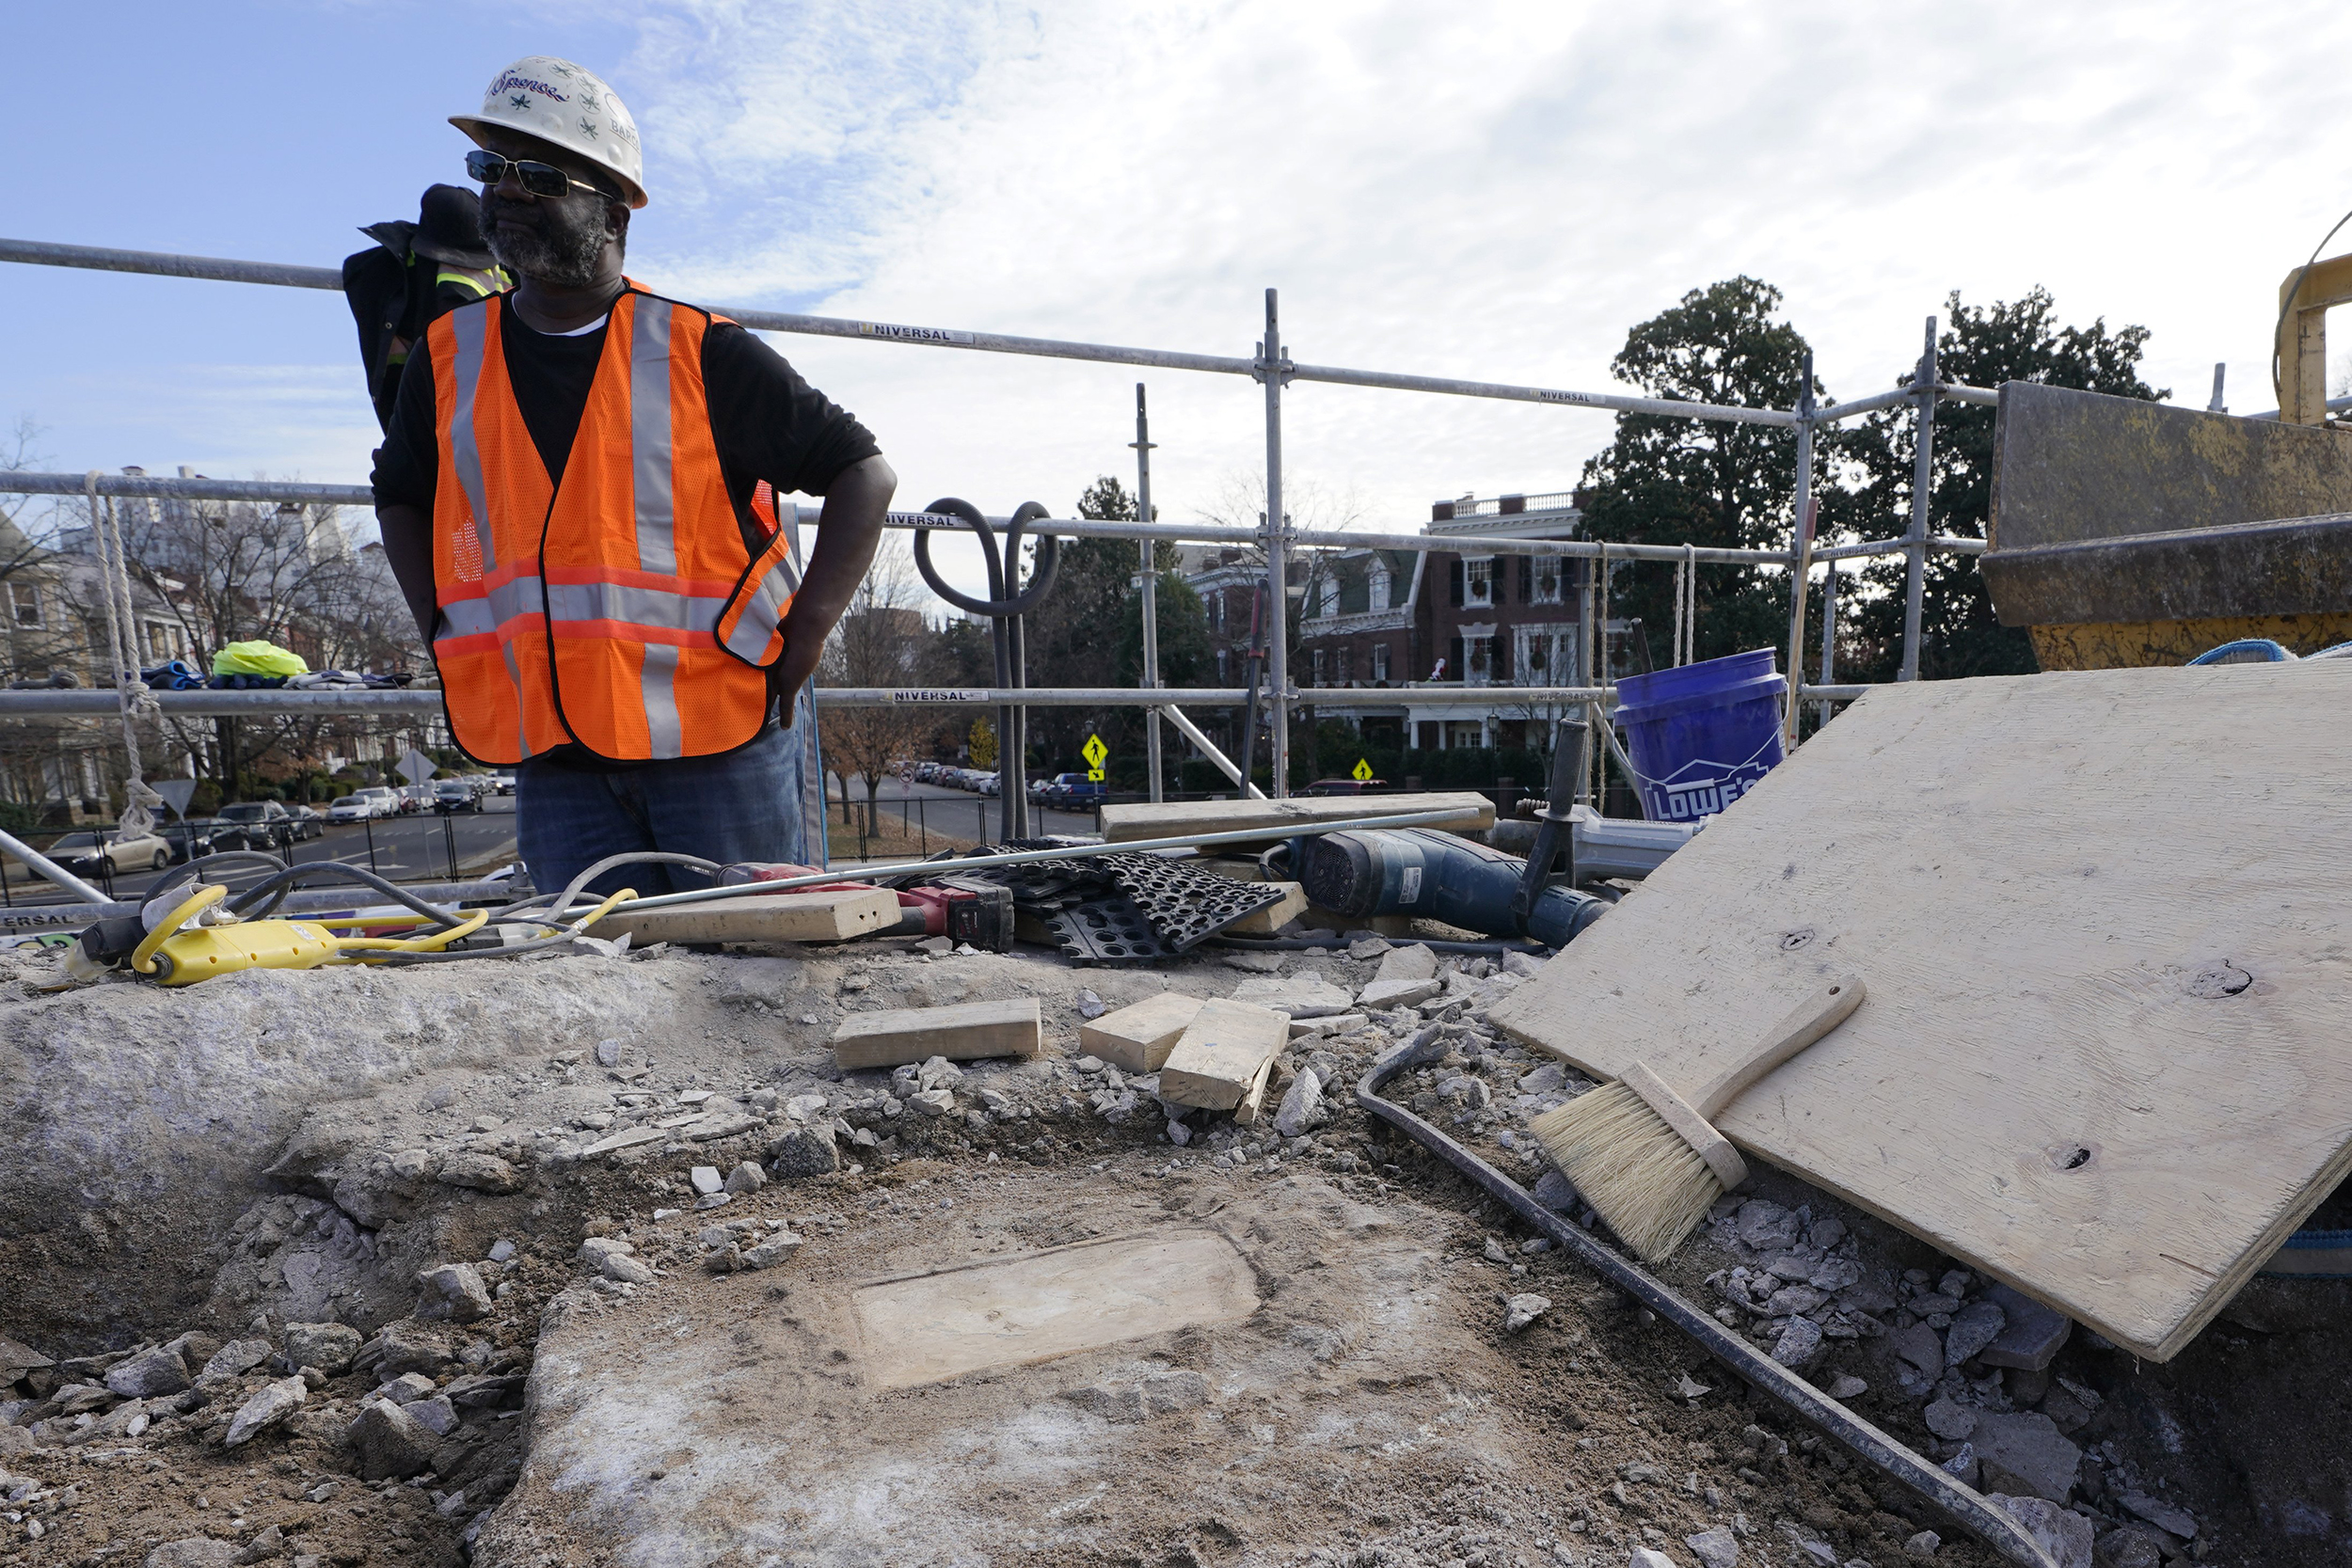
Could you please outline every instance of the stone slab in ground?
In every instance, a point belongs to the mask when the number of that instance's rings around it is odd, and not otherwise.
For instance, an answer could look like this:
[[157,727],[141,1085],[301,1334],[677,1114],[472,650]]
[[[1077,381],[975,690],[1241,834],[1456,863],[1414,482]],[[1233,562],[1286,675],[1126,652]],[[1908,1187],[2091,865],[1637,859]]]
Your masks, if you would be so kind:
[[[1406,1199],[1368,1205],[1311,1172],[1261,1177],[1209,1169],[1154,1180],[1135,1167],[990,1174],[954,1186],[952,1212],[927,1194],[857,1246],[817,1237],[784,1274],[699,1275],[688,1269],[613,1307],[574,1292],[549,1312],[532,1378],[529,1460],[515,1494],[486,1525],[475,1560],[489,1568],[564,1560],[693,1565],[748,1561],[866,1561],[913,1565],[1021,1560],[1293,1561],[1347,1531],[1399,1532],[1444,1517],[1440,1495],[1476,1476],[1483,1507],[1513,1506],[1527,1540],[1544,1534],[1535,1512],[1569,1496],[1598,1496],[1648,1434],[1580,1446],[1553,1398],[1519,1399],[1536,1367],[1549,1389],[1587,1331],[1580,1297],[1506,1338],[1486,1264],[1468,1267],[1450,1243],[1455,1216]],[[1087,1235],[1229,1248],[1248,1261],[1256,1310],[1018,1365],[899,1387],[856,1302],[876,1278],[1015,1256],[1082,1256]],[[1679,1492],[1679,1474],[1645,1504],[1680,1538],[1726,1520]],[[1623,1403],[1634,1387],[1597,1364],[1580,1372],[1573,1397]],[[1571,1275],[1547,1271],[1547,1289],[1574,1297]],[[962,1270],[977,1295],[993,1264]]]

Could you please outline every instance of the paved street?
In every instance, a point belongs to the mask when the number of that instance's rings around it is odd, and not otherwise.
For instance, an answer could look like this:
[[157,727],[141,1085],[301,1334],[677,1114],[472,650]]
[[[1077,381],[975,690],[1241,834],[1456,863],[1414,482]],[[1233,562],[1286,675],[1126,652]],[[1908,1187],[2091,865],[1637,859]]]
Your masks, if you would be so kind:
[[[403,881],[450,879],[452,841],[459,876],[494,868],[512,858],[515,850],[514,798],[486,797],[481,814],[460,813],[446,819],[430,812],[358,824],[328,826],[322,837],[293,846],[292,859],[298,863],[335,860],[370,868],[389,879]],[[17,904],[58,901],[67,895],[35,877],[12,860],[8,862],[7,901]],[[114,878],[111,892],[124,899],[140,896],[165,874],[142,870]],[[104,890],[105,882],[87,878]]]
[[[909,836],[951,839],[963,842],[993,841],[998,832],[1000,800],[948,787],[915,784],[895,777],[883,779],[877,801],[882,816],[902,819]],[[1032,805],[1031,832],[1044,834],[1094,834],[1099,831],[1093,812],[1041,811]],[[850,786],[852,802],[862,806],[866,798],[862,781],[853,778]],[[839,807],[837,802],[833,809],[837,821]],[[884,829],[889,832],[894,825],[885,820]]]

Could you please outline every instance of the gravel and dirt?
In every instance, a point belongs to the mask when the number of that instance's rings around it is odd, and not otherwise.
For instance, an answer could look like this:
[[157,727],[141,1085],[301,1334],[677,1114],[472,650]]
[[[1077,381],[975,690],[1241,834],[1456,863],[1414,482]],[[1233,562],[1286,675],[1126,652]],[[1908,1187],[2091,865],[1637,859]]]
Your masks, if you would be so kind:
[[[645,953],[433,970],[242,974],[171,993],[128,983],[44,995],[45,957],[0,958],[0,1563],[1624,1563],[1645,1548],[1683,1567],[1994,1561],[1871,1470],[1746,1390],[1687,1339],[1527,1237],[1350,1097],[1376,1053],[1422,1037],[1444,1054],[1391,1090],[1533,1186],[1526,1118],[1582,1085],[1483,1024],[1512,969],[1335,940],[1327,950],[1201,957],[1156,970],[1075,970],[1042,956],[922,955],[898,942],[757,954]],[[2265,1280],[2169,1367],[2138,1366],[2076,1330],[2041,1372],[1942,1355],[1985,1324],[1991,1287],[1893,1229],[1769,1170],[1668,1266],[1670,1281],[1884,1429],[1979,1483],[2056,1488],[2054,1544],[2106,1564],[2340,1562],[2352,1535],[2341,1284]],[[866,1282],[1113,1236],[1220,1238],[1246,1260],[1257,1306],[1246,1315],[917,1386],[890,1386],[849,1304]],[[1438,994],[1392,1009],[1301,1019],[1260,1125],[1167,1115],[1153,1087],[1079,1053],[1082,1018],[1168,988],[1211,997],[1250,983],[1360,995],[1387,965],[1434,970]],[[1033,995],[1047,1024],[1042,1059],[842,1073],[825,1045],[846,1011]]]

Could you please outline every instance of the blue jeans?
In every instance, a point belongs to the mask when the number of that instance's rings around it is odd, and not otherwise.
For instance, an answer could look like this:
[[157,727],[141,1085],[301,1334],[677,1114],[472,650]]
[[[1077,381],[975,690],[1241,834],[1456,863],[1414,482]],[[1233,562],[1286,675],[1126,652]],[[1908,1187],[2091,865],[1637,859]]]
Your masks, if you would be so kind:
[[[804,689],[789,730],[771,725],[755,741],[719,756],[660,761],[611,772],[591,771],[542,761],[525,761],[516,769],[517,842],[535,891],[557,894],[590,864],[613,854],[659,850],[694,855],[724,864],[743,861],[796,863],[824,864],[814,705]],[[711,879],[682,865],[622,866],[598,877],[586,891],[605,895],[628,886],[645,895],[706,886]]]

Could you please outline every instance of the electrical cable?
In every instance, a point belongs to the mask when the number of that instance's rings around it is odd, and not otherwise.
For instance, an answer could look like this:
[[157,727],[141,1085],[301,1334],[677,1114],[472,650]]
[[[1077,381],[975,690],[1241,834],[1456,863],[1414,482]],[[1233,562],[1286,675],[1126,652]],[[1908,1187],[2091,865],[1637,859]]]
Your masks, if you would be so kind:
[[522,918],[531,911],[545,904],[549,911],[568,911],[581,896],[587,884],[608,870],[626,865],[647,863],[680,864],[714,878],[725,868],[719,863],[684,853],[655,851],[617,853],[598,861],[577,875],[559,895],[534,895],[492,911],[492,919],[502,921]]
[[[633,889],[623,889],[609,896],[588,913],[548,936],[500,947],[452,952],[405,949],[387,955],[380,962],[394,966],[482,959],[511,958],[569,943],[619,903],[636,896]],[[494,917],[489,911],[482,911],[485,922]]]
[[2280,311],[2274,325],[2271,363],[2275,396],[2283,418],[2287,403],[2283,390],[2283,359],[2279,349],[2279,336],[2293,309],[2304,279],[2329,241],[2352,220],[2352,211],[2348,211],[2322,238],[2307,261],[2296,273],[2292,286],[2283,291]]
[[182,929],[185,922],[206,908],[228,896],[228,888],[217,884],[208,884],[199,888],[195,895],[178,905],[150,930],[135,949],[129,961],[131,969],[139,974],[155,973],[154,955],[164,942]]

